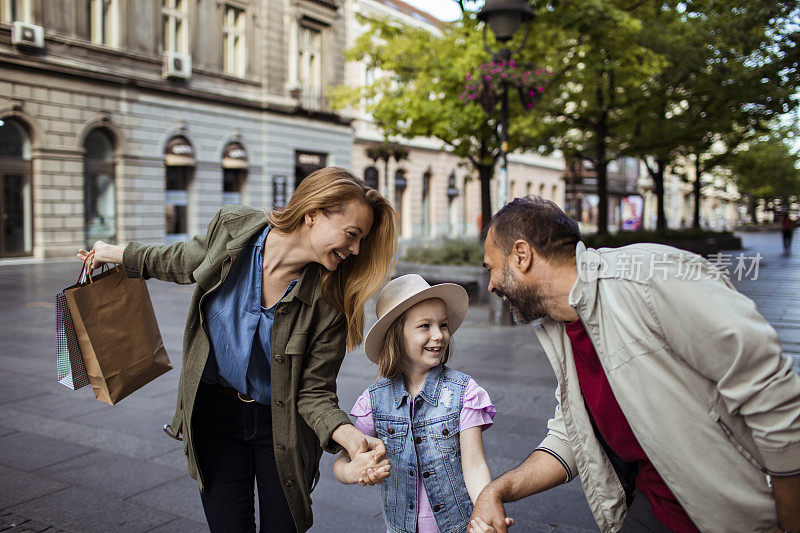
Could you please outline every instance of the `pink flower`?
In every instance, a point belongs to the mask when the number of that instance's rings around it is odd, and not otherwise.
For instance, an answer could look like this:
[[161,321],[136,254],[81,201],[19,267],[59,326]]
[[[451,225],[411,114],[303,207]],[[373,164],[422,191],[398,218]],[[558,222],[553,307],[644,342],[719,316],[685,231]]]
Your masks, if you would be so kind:
[[486,75],[485,78],[486,81],[490,81],[491,80],[491,76],[490,75]]
[[544,92],[545,88],[544,90],[544,87],[540,86],[538,89],[539,92]]

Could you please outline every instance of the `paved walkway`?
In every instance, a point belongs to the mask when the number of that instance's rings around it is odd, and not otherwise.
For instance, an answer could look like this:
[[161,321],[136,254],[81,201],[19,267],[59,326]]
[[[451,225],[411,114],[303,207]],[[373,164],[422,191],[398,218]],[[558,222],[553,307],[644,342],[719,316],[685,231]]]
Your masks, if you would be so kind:
[[[171,418],[179,373],[181,332],[191,289],[150,280],[150,290],[167,349],[176,368],[112,408],[93,399],[90,387],[73,392],[55,382],[53,296],[76,277],[78,266],[71,262],[0,264],[0,485],[0,531],[151,532],[206,531],[206,527],[195,483],[186,475],[181,445],[163,435],[160,426]],[[499,411],[494,427],[485,433],[486,451],[491,471],[495,476],[521,462],[544,435],[546,420],[552,415],[554,378],[543,351],[529,328],[486,326],[487,307],[473,306],[462,329],[457,333],[453,367],[466,370],[489,391]],[[740,289],[753,298],[781,335],[786,351],[800,357],[800,245],[796,256],[782,257],[778,234],[745,234],[746,257],[761,253],[758,279],[738,282]],[[332,457],[326,454],[322,466],[322,479],[313,494],[316,525],[312,532],[382,531],[379,489],[338,485],[331,474]],[[509,513],[517,519],[516,532],[581,532],[597,530],[578,481],[510,505]],[[360,349],[346,357],[339,380],[341,406],[348,407],[376,375]]]

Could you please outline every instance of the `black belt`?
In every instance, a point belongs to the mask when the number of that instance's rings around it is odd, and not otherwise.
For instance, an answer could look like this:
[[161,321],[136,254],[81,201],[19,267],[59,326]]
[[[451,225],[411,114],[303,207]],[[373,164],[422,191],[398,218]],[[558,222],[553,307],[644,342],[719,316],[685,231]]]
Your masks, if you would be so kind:
[[241,401],[246,403],[250,403],[256,401],[248,395],[242,393],[233,388],[227,387],[217,384],[215,387],[217,391],[225,395],[237,398]]

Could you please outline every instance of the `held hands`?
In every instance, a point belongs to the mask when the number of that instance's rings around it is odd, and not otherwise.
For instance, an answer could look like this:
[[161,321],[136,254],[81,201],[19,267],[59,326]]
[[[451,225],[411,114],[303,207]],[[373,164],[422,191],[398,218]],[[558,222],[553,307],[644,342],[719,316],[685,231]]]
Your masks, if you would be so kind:
[[370,437],[365,436],[362,440],[356,453],[350,459],[350,463],[346,466],[353,483],[358,483],[363,486],[368,485],[372,486],[381,483],[383,479],[387,478],[390,474],[391,466],[388,460],[385,456],[385,449],[380,439],[375,439],[381,444],[378,447],[374,442],[371,447],[368,440]]
[[508,528],[514,525],[514,520],[506,516],[505,510],[502,504],[500,497],[488,487],[481,492],[476,501],[473,510],[469,526],[468,533],[507,533]]

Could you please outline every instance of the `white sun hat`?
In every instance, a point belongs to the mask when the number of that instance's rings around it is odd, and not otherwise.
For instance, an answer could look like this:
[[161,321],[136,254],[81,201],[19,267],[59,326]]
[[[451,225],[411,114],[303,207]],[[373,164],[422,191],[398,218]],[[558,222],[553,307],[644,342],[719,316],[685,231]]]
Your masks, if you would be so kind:
[[378,320],[370,329],[366,336],[365,343],[365,352],[370,361],[377,363],[377,359],[382,347],[386,333],[394,321],[407,310],[418,303],[431,298],[438,298],[444,301],[447,309],[448,321],[448,328],[451,335],[456,331],[463,321],[466,315],[469,301],[466,290],[459,285],[451,283],[443,283],[432,286],[417,274],[408,274],[399,277],[386,284],[380,292],[376,304],[376,313]]

